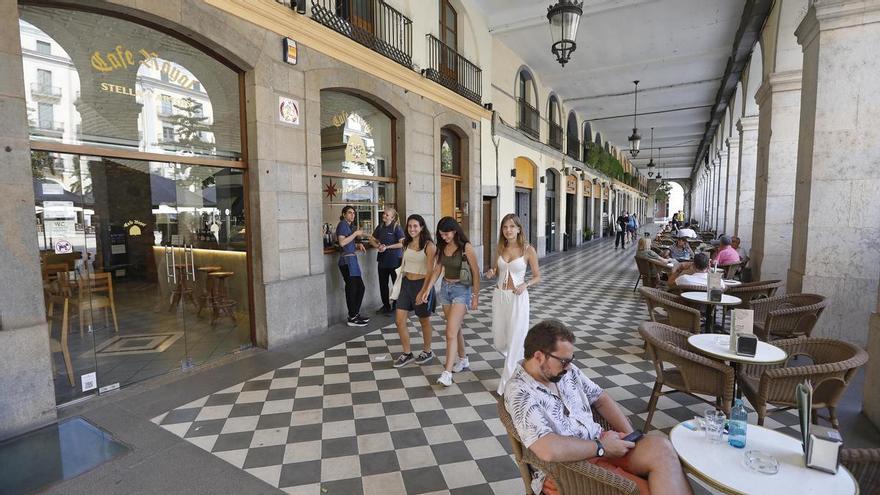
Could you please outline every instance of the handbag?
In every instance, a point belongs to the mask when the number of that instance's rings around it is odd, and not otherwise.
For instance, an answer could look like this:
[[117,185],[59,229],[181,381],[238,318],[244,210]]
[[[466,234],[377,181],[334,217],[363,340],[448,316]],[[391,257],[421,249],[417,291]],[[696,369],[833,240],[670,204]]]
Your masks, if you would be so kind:
[[390,294],[388,299],[394,301],[398,300],[401,288],[403,275],[403,262],[401,265],[395,269],[396,277]]
[[470,266],[465,254],[465,249],[463,249],[461,256],[461,265],[459,273],[459,283],[466,286],[471,286],[473,282],[472,277]]

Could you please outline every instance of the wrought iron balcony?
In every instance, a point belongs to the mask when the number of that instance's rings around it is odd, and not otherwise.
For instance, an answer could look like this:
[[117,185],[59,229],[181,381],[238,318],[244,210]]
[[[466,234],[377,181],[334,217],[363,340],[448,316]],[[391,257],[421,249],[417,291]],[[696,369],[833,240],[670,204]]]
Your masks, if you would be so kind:
[[62,88],[57,86],[53,86],[48,84],[44,84],[36,82],[30,84],[30,87],[32,96],[36,97],[39,96],[53,98],[60,98],[62,94]]
[[455,50],[429,33],[426,37],[428,49],[428,67],[423,70],[423,74],[430,79],[481,105],[482,73],[480,68],[461,55]]
[[579,139],[575,136],[570,135],[567,139],[566,155],[577,160],[581,160],[580,154],[581,146]]
[[540,115],[537,109],[522,98],[517,98],[518,114],[518,128],[527,134],[537,139],[540,139]]
[[408,68],[412,68],[412,21],[382,0],[312,0],[311,16],[316,21],[387,57]]
[[562,127],[558,124],[551,122],[549,125],[549,137],[548,144],[552,147],[562,152],[563,146],[563,131]]

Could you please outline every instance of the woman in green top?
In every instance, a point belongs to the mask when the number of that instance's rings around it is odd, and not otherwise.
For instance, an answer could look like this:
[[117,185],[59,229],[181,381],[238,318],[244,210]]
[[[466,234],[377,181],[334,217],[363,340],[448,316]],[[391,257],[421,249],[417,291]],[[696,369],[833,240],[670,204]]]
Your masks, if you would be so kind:
[[[431,280],[431,286],[443,270],[443,278],[438,298],[442,305],[446,322],[446,355],[445,368],[437,382],[447,387],[452,385],[452,373],[469,368],[469,363],[465,353],[465,345],[461,327],[464,315],[469,306],[471,310],[477,310],[480,278],[480,273],[473,247],[457,221],[450,217],[444,217],[439,221],[437,229],[437,248],[439,263],[435,264]],[[460,280],[463,263],[467,263],[466,269],[470,271],[470,284],[464,283]],[[456,353],[459,357],[459,362],[455,362]]]

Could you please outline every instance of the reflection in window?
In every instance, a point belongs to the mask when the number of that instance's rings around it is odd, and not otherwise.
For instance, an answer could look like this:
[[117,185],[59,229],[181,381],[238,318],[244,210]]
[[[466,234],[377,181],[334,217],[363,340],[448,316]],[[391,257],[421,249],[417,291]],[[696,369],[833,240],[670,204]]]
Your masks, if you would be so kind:
[[[28,109],[32,132],[31,138],[78,144],[87,143],[126,148],[147,152],[238,159],[241,154],[239,74],[218,61],[175,38],[149,28],[120,19],[82,11],[23,5],[19,7],[21,46],[34,47],[40,55],[50,48],[54,56],[52,60],[25,49],[23,57],[25,83],[33,90],[28,92]],[[54,103],[53,133],[44,133],[48,120],[37,115],[41,103]],[[164,126],[169,123],[175,128],[175,137],[166,140]],[[94,36],[95,26],[101,26],[101,36]]]
[[441,216],[451,216],[461,223],[462,219],[461,204],[462,200],[461,187],[462,182],[461,161],[461,139],[450,129],[444,127],[441,131],[440,149],[441,165]]
[[[342,206],[353,205],[357,212],[357,223],[364,231],[371,231],[378,224],[380,213],[387,204],[393,206],[395,202],[394,171],[392,160],[392,148],[394,127],[392,119],[372,103],[352,95],[335,91],[321,91],[321,135],[323,196],[325,231],[334,231]],[[325,243],[329,245],[333,241],[325,234]]]

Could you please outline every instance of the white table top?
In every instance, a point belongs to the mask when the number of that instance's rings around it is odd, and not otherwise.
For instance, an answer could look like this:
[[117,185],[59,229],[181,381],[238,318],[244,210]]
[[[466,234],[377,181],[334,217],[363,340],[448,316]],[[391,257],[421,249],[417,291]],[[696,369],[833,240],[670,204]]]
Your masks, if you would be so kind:
[[[742,450],[726,444],[726,434],[723,443],[713,444],[707,441],[702,431],[693,431],[679,424],[671,430],[669,437],[686,470],[724,493],[735,494],[781,493],[804,495],[849,495],[858,493],[858,486],[852,476],[842,464],[835,475],[812,469],[806,468],[801,441],[776,431],[750,424],[748,425],[746,446]],[[761,450],[775,457],[779,463],[779,472],[773,476],[751,471],[743,462],[746,450]]]
[[710,301],[708,297],[708,293],[703,291],[698,292],[694,291],[692,292],[684,292],[680,296],[691,301],[708,304],[725,306],[728,305],[738,305],[742,303],[742,301],[739,297],[723,294],[722,295],[721,301]]
[[723,360],[744,363],[749,363],[770,364],[782,362],[787,358],[787,353],[783,350],[773,345],[759,340],[757,343],[756,353],[754,357],[738,355],[729,349],[729,335],[707,334],[697,334],[688,337],[688,344],[704,354]]
[[736,280],[722,279],[722,281],[726,286],[731,287],[740,285],[743,283],[740,281]]

